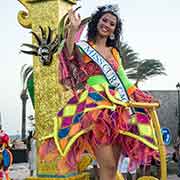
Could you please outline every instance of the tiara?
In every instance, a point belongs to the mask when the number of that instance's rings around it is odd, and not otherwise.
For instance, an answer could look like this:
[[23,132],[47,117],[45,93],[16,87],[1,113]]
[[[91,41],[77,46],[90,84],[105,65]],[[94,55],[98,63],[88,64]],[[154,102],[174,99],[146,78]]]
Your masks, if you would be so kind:
[[104,12],[111,12],[117,16],[119,16],[119,10],[118,5],[105,5],[103,10],[101,11]]

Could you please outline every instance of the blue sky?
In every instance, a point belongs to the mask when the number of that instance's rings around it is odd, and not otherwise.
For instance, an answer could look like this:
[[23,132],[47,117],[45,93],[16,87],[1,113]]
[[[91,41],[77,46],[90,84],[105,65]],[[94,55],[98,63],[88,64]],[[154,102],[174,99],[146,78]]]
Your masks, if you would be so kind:
[[[180,25],[179,21],[180,17],[180,0],[153,0],[149,1],[141,0],[114,0],[110,1],[104,0],[81,0],[82,8],[80,11],[82,17],[90,15],[95,9],[98,4],[112,3],[119,4],[121,17],[123,22],[123,40],[129,44],[139,55],[141,59],[149,58],[158,59],[163,63],[166,69],[167,76],[156,77],[140,84],[141,89],[156,90],[176,90],[175,86],[180,79],[179,67],[180,69],[180,59],[179,55],[180,49]],[[20,92],[22,87],[20,80],[20,69],[23,64],[32,64],[32,57],[23,54],[19,54],[20,45],[24,42],[30,42],[31,40],[30,30],[24,28],[17,23],[17,12],[25,8],[16,0],[7,0],[1,2],[0,13],[1,31],[0,35],[1,45],[1,52],[0,81],[1,85],[0,92],[0,111],[2,115],[2,119],[3,127],[8,133],[13,134],[20,132],[21,122],[21,107]],[[32,108],[30,102],[28,102],[27,116],[32,114]]]

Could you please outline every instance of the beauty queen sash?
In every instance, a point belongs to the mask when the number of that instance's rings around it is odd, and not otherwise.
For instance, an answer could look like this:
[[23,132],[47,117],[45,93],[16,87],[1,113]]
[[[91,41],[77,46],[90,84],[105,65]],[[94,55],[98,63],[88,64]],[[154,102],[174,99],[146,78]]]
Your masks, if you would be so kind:
[[[115,89],[119,92],[120,96],[120,100],[124,102],[125,102],[129,101],[129,97],[125,88],[122,81],[118,75],[114,70],[113,68],[102,55],[101,55],[92,47],[86,42],[85,41],[81,41],[77,43],[77,46],[90,58],[100,67],[104,75],[108,81],[111,86],[115,87]],[[130,114],[133,115],[134,113],[134,109],[132,108],[130,108]]]

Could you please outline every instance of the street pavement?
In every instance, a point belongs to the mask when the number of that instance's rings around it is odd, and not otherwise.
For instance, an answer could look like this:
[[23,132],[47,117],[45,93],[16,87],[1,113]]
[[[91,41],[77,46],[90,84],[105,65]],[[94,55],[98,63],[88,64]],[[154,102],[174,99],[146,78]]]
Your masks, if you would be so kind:
[[[19,164],[14,164],[10,167],[9,172],[10,178],[13,180],[24,180],[27,176],[28,178],[30,173],[28,167],[28,163],[17,163]],[[180,180],[180,178],[179,178],[175,175],[169,175],[167,179],[168,180]]]
[[30,174],[29,168],[28,167],[28,163],[16,163],[18,164],[13,164],[9,169],[9,175],[12,180],[23,180],[29,176]]
[[168,176],[168,180],[180,180],[180,178],[175,175],[170,175],[172,176]]

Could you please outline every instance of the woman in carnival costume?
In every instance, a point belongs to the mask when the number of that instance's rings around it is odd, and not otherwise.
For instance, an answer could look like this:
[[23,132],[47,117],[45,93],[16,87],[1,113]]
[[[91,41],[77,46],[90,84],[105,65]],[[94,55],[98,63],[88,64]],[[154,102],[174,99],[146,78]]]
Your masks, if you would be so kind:
[[0,130],[0,180],[3,180],[3,177],[5,174],[6,180],[10,180],[8,173],[8,169],[9,167],[12,163],[13,157],[12,159],[12,154],[9,150],[8,148],[9,142],[9,136],[2,130]]
[[[119,52],[117,48],[122,30],[122,23],[119,15],[117,6],[110,5],[106,5],[98,8],[96,12],[92,14],[90,22],[88,23],[87,36],[87,41],[81,41],[77,42],[77,36],[80,31],[81,19],[72,9],[68,14],[69,23],[67,28],[65,46],[59,55],[61,67],[61,81],[65,86],[69,86],[74,90],[74,95],[58,113],[57,115],[60,120],[60,128],[58,131],[59,142],[60,146],[67,158],[67,163],[72,169],[80,159],[82,154],[87,151],[94,155],[100,167],[99,172],[100,180],[115,180],[118,162],[121,153],[127,154],[130,159],[138,165],[144,163],[148,163],[150,157],[158,155],[153,148],[155,143],[155,139],[153,130],[147,110],[134,108],[129,108],[124,104],[130,100],[145,102],[152,102],[152,96],[145,94],[134,86],[128,79],[123,68]],[[141,137],[142,142],[132,137],[133,134]],[[40,159],[42,159],[41,153],[43,148],[40,148]],[[124,135],[124,132],[129,132],[129,135]]]

